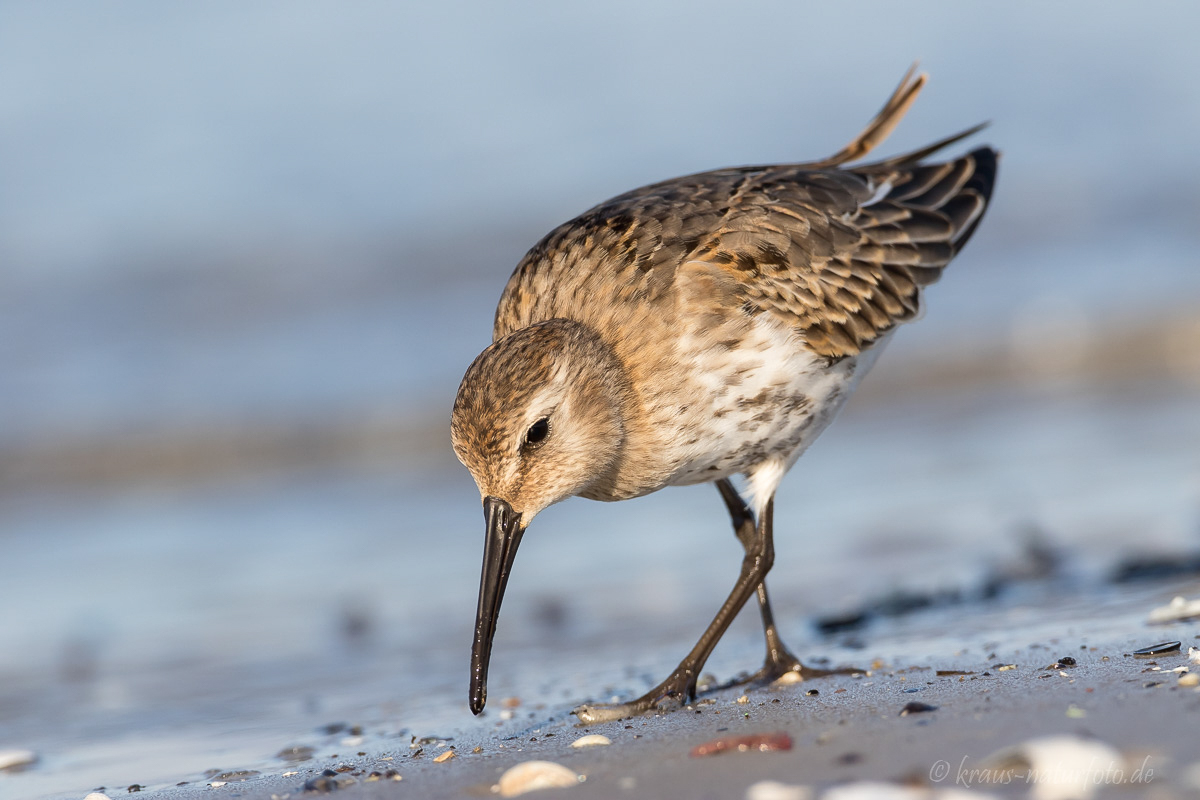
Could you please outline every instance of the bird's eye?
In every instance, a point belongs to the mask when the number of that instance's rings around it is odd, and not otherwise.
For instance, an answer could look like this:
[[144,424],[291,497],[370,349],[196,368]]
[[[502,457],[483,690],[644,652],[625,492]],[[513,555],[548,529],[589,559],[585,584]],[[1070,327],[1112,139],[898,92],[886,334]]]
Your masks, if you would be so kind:
[[535,446],[540,444],[546,440],[549,434],[550,430],[549,422],[548,418],[544,417],[534,422],[525,435],[525,444],[528,446]]

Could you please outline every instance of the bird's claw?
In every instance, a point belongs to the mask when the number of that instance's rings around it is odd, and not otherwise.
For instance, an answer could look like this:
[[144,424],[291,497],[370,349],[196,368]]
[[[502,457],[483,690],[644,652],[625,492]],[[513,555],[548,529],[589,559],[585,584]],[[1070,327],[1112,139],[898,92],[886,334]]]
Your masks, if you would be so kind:
[[654,712],[664,712],[674,710],[696,697],[696,677],[692,670],[676,672],[656,687],[641,697],[625,703],[582,705],[572,711],[583,724],[594,724],[622,719]]
[[755,684],[769,684],[783,679],[787,682],[800,682],[822,677],[860,673],[865,671],[852,667],[841,667],[830,669],[826,669],[807,666],[794,657],[790,660],[776,660],[768,659],[760,670],[748,678],[745,682]]

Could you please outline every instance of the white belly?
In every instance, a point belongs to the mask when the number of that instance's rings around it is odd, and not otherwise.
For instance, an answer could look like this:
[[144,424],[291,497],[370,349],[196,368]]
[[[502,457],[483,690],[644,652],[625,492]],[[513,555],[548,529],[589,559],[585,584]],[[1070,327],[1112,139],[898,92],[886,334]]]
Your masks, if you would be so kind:
[[873,364],[890,335],[859,356],[843,359],[832,365],[809,351],[794,332],[763,314],[737,348],[699,351],[689,371],[696,401],[688,407],[686,430],[690,433],[680,445],[679,468],[669,482],[674,486],[712,481],[745,472],[754,484],[756,473],[766,467],[773,475],[766,480],[773,485],[831,422],[857,384]]

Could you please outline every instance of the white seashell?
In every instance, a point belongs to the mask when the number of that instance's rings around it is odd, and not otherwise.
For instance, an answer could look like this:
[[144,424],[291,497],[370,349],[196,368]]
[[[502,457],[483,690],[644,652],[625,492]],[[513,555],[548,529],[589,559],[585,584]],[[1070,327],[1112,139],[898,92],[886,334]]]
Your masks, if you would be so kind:
[[1192,619],[1200,617],[1200,598],[1188,600],[1181,596],[1177,596],[1169,604],[1153,609],[1150,613],[1148,621],[1151,624],[1161,624]]
[[32,764],[37,761],[37,755],[33,751],[24,749],[7,749],[5,750],[0,750],[0,771],[10,769],[14,769],[24,767]]
[[499,794],[504,797],[514,797],[532,791],[549,788],[561,788],[577,785],[580,777],[565,766],[552,762],[535,760],[520,763],[506,771],[501,777],[498,784]]
[[1058,735],[1030,740],[992,757],[990,761],[1003,761],[1014,756],[1029,766],[1032,786],[1031,796],[1035,800],[1088,800],[1098,791],[1105,776],[1120,773],[1126,776],[1130,774],[1123,756],[1117,750],[1102,742],[1071,735]]
[[611,744],[611,740],[605,736],[597,734],[590,734],[582,737],[574,741],[571,746],[574,748],[582,748],[594,746],[605,746]]
[[765,780],[752,784],[746,791],[745,800],[809,800],[812,796],[812,790],[805,786],[785,784],[777,781]]
[[915,787],[878,781],[859,781],[833,787],[823,794],[821,800],[929,800],[937,795],[933,792],[922,787]]

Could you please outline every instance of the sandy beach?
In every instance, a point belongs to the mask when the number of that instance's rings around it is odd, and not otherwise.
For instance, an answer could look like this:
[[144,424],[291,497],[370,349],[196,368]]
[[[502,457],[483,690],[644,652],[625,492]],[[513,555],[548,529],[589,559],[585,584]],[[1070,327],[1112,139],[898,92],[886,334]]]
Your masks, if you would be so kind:
[[[675,712],[581,728],[570,714],[570,705],[533,694],[505,704],[500,697],[478,722],[459,718],[447,729],[394,730],[382,719],[368,715],[308,733],[303,746],[281,738],[279,747],[311,747],[311,758],[225,765],[208,776],[179,775],[179,786],[144,785],[143,796],[169,798],[287,798],[334,791],[338,797],[391,798],[463,798],[496,796],[493,787],[508,768],[529,760],[555,761],[578,774],[578,785],[536,793],[536,798],[612,798],[936,797],[953,790],[1005,797],[1191,797],[1200,794],[1200,768],[1194,733],[1200,693],[1188,675],[1200,674],[1200,664],[1186,656],[1189,646],[1200,646],[1196,621],[1149,626],[1148,610],[1200,585],[1193,579],[1186,582],[1150,582],[1065,594],[1039,586],[1022,588],[1022,597],[952,610],[916,613],[882,626],[853,646],[824,648],[836,663],[863,666],[864,672],[792,684],[703,691],[697,702]],[[694,747],[721,737],[779,733],[790,736],[791,750],[689,756]],[[1150,658],[1130,655],[1134,650],[1167,640],[1182,641],[1181,650]],[[603,734],[612,744],[581,749],[571,743],[587,734]],[[950,637],[944,631],[952,616],[963,630]],[[125,796],[128,786],[104,788],[109,797]],[[894,795],[861,782],[883,782]]]

